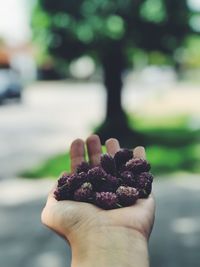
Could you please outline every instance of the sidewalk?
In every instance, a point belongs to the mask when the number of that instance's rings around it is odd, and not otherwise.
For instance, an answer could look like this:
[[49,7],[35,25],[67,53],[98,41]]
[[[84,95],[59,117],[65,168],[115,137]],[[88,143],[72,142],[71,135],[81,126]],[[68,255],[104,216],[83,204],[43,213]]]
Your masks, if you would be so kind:
[[0,229],[4,229],[0,233],[0,266],[13,267],[70,267],[70,250],[66,249],[66,245],[62,239],[58,237],[41,224],[40,219],[40,214],[45,202],[47,194],[55,181],[49,180],[38,180],[38,181],[19,179],[2,181],[0,191]]
[[[0,226],[3,230],[0,234],[0,266],[13,267],[70,267],[70,249],[66,249],[66,245],[64,241],[53,233],[41,225],[40,220],[40,213],[45,202],[46,196],[54,181],[50,180],[43,180],[33,181],[19,179],[14,181],[3,181],[0,190]],[[180,177],[172,179],[161,179],[155,183],[154,188],[157,204],[156,219],[150,243],[150,248],[151,262],[153,267],[199,267],[200,257],[200,210],[199,206],[200,200],[200,180],[198,176],[189,175],[180,180]]]
[[175,179],[171,179],[161,180],[154,186],[156,199],[157,208],[156,211],[156,216],[154,228],[150,242],[150,250],[151,266],[154,267],[199,267],[200,257],[200,210],[199,206],[200,200],[200,175],[193,176],[191,175],[187,175],[181,180],[181,176]]

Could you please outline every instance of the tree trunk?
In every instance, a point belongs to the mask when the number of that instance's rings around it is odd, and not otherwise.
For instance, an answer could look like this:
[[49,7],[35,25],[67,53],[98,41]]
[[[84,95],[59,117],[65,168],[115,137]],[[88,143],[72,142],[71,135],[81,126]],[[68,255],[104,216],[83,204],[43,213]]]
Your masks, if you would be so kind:
[[124,61],[121,49],[120,49],[119,45],[112,45],[109,50],[105,54],[102,60],[103,65],[104,77],[104,82],[107,93],[106,116],[106,120],[111,120],[118,121],[122,119],[123,120],[125,119],[125,115],[121,105],[121,93],[123,84],[122,79],[122,74],[124,67]]
[[136,138],[137,133],[133,132],[129,127],[127,121],[126,115],[122,107],[121,102],[121,94],[123,85],[122,76],[125,64],[124,63],[124,59],[122,49],[120,43],[114,43],[109,46],[109,49],[105,52],[102,57],[102,63],[104,75],[104,82],[107,94],[106,107],[106,117],[104,122],[97,131],[102,141],[105,142],[107,138],[113,137],[119,139],[121,145],[126,146],[130,146],[134,144],[138,138]]

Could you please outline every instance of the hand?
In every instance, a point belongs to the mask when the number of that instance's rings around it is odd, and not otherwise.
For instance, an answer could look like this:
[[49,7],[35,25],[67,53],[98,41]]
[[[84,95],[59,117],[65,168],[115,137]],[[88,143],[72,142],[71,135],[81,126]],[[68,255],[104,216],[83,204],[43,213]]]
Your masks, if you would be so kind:
[[[137,239],[141,242],[147,243],[151,232],[154,220],[155,206],[154,199],[151,194],[147,199],[139,199],[134,206],[111,210],[103,210],[91,204],[72,201],[57,201],[54,197],[54,188],[50,193],[45,207],[42,213],[42,222],[65,238],[79,255],[82,253],[84,254],[88,243],[97,241],[102,242],[106,247],[110,236],[114,240],[122,242],[121,236],[128,241]],[[98,165],[100,161],[101,149],[101,144],[98,136],[94,135],[89,137],[86,142],[89,159],[92,166]],[[84,142],[78,138],[72,143],[70,151],[71,161],[71,171],[74,172],[76,168],[84,159],[85,155]],[[118,141],[115,139],[109,139],[106,143],[107,152],[113,156],[120,148]],[[145,152],[143,147],[138,147],[133,150],[134,157],[141,158],[145,158]],[[111,244],[112,246],[116,244]]]

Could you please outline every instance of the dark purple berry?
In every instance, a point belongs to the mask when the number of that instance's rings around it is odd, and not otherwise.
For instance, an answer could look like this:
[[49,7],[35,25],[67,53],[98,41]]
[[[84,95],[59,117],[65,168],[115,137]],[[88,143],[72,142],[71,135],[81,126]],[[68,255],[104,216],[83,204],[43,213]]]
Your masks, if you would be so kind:
[[71,200],[73,197],[73,191],[71,185],[71,177],[70,177],[65,184],[60,187],[57,187],[54,193],[55,198],[59,201],[62,200]]
[[116,194],[119,200],[119,203],[123,206],[129,206],[135,203],[139,196],[139,193],[137,189],[132,187],[126,186],[121,186],[117,189]]
[[98,166],[96,167],[95,167],[89,170],[88,175],[88,179],[92,184],[94,186],[94,190],[97,191],[99,191],[99,188],[101,185],[105,180],[106,174],[102,167]]
[[127,162],[125,166],[125,169],[129,171],[133,172],[133,174],[138,174],[142,172],[148,172],[151,168],[150,164],[145,160],[144,159],[134,158],[136,159],[132,159]]
[[54,196],[57,201],[63,200],[65,199],[62,199],[64,196],[63,197],[59,189],[57,187],[56,190],[54,192]]
[[58,187],[60,187],[64,185],[69,177],[71,176],[65,172],[64,172],[58,180]]
[[152,184],[153,178],[152,174],[147,172],[145,172],[141,173],[141,174],[137,176],[137,186],[139,193],[139,197],[142,198],[147,198],[151,192],[152,188]]
[[97,178],[97,179],[101,179],[101,178],[106,176],[106,174],[102,167],[98,166],[97,166],[93,168],[88,171],[88,177],[92,179]]
[[108,175],[106,177],[106,182],[112,186],[112,187],[117,188],[115,187],[119,186],[119,180],[116,176]]
[[90,167],[89,163],[84,161],[82,163],[78,165],[76,169],[76,173],[81,173],[82,172],[87,173],[89,171]]
[[132,172],[128,171],[123,171],[125,172],[121,172],[120,175],[121,180],[121,184],[124,185],[135,187],[136,185],[136,181],[135,177]]
[[109,192],[97,192],[95,198],[95,204],[100,207],[104,209],[110,209],[117,208],[118,200],[117,195],[115,193]]
[[74,199],[75,201],[92,202],[94,191],[93,193],[93,188],[91,184],[92,183],[86,182],[82,184],[80,188],[77,189],[74,193]]
[[127,149],[122,149],[118,151],[114,156],[114,158],[117,170],[119,170],[123,168],[123,167],[126,163],[128,161],[133,158],[133,152],[131,150]]
[[113,157],[108,154],[103,154],[101,157],[101,162],[100,162],[102,167],[106,173],[112,175],[116,175],[116,167],[115,162],[113,158]]
[[73,183],[72,181],[72,186],[75,191],[77,188],[78,188],[84,183],[88,181],[88,177],[86,173],[82,172],[81,173],[72,175]]
[[153,173],[148,172],[144,172],[146,173],[142,175],[145,175],[147,180],[152,183],[154,178],[152,174]]
[[92,183],[94,191],[98,192],[101,191],[102,191],[101,188],[103,184],[105,184],[107,174],[106,173],[101,166],[97,166],[89,170],[88,175],[88,180]]
[[119,179],[115,176],[109,175],[109,174],[105,176],[105,180],[104,178],[101,183],[99,185],[96,191],[101,192],[115,192],[118,187],[120,183]]

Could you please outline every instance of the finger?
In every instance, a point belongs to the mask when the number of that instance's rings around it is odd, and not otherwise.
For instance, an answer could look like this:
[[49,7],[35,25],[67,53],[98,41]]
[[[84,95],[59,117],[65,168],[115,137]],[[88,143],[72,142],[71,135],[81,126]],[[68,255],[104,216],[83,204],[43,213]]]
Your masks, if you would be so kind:
[[107,140],[106,143],[105,143],[108,154],[111,154],[109,155],[114,156],[116,152],[120,150],[120,145],[117,139],[111,138]]
[[89,158],[89,160],[92,166],[95,166],[99,164],[100,163],[100,159],[102,152],[101,146],[101,142],[99,136],[95,135],[91,135],[86,141],[88,154]]
[[74,172],[75,172],[78,165],[80,164],[84,161],[85,151],[84,145],[84,141],[80,139],[77,139],[73,141],[70,148],[70,152],[71,166],[71,171]]
[[146,157],[145,148],[141,146],[136,147],[133,151],[133,154],[134,158],[146,159]]

